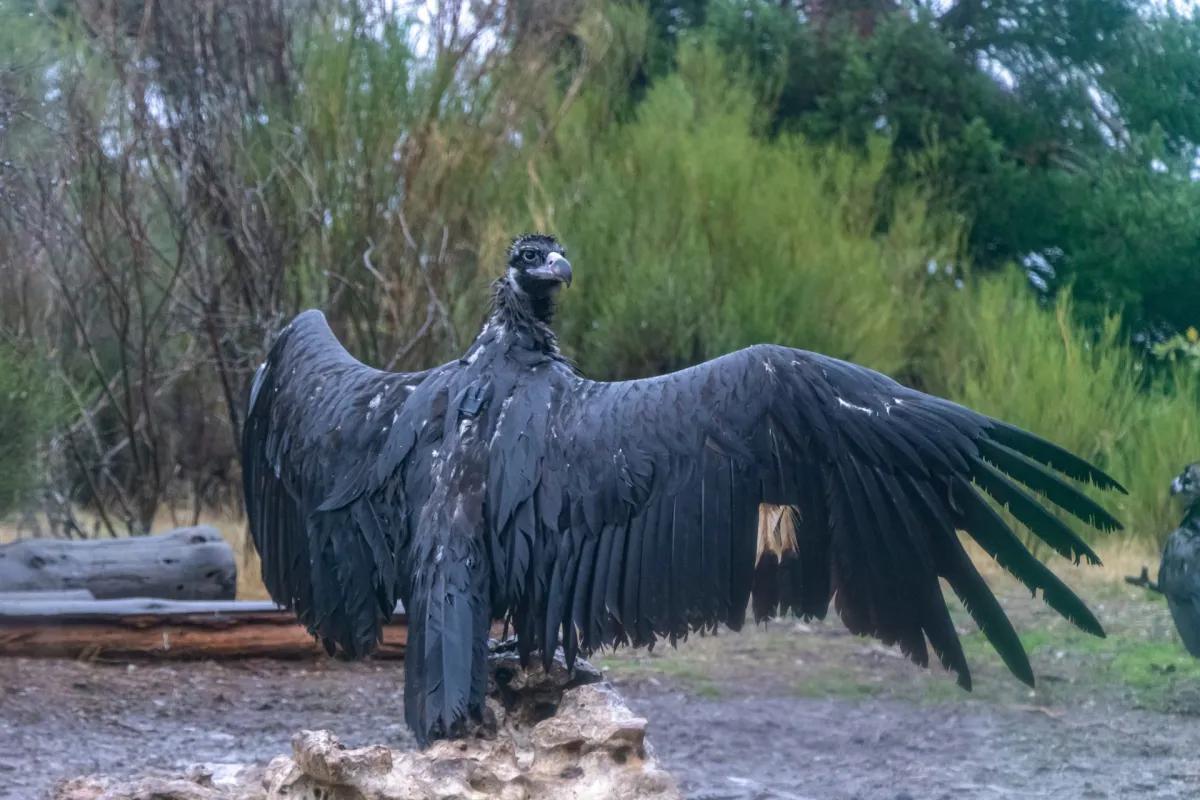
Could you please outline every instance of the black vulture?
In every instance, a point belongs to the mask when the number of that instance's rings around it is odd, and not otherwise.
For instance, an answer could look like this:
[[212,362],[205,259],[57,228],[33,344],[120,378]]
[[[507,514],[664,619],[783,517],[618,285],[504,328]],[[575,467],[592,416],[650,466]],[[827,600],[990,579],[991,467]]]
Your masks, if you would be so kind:
[[1171,494],[1180,496],[1186,504],[1186,510],[1180,526],[1170,534],[1164,547],[1159,571],[1157,588],[1165,595],[1174,621],[1186,648],[1191,655],[1200,658],[1200,463],[1192,463],[1171,484]]
[[424,372],[390,373],[362,365],[341,346],[319,311],[303,312],[282,331],[253,382],[243,443],[244,483],[251,534],[262,558],[264,581],[274,600],[290,608],[329,651],[355,657],[370,653],[399,598],[410,620],[405,682],[406,720],[421,743],[464,734],[483,714],[488,636],[494,620],[512,624],[523,664],[538,652],[548,667],[560,643],[568,663],[603,646],[647,646],[725,625],[739,630],[751,604],[756,618],[782,613],[823,618],[831,603],[851,631],[895,644],[918,665],[928,665],[928,647],[966,689],[972,679],[938,580],[944,577],[1015,676],[1032,686],[1034,676],[1017,634],[955,533],[964,530],[993,558],[1071,622],[1100,637],[1104,630],[1085,604],[1024,546],[987,496],[1063,556],[1099,563],[1095,553],[1045,502],[1103,530],[1120,528],[1118,521],[1066,478],[1120,490],[1114,479],[1068,451],[1021,429],[903,385],[865,367],[802,350],[759,344],[677,372],[641,380],[589,381],[561,354],[551,324],[558,292],[573,276],[561,245],[551,236],[527,235],[513,241],[485,325],[462,357]]

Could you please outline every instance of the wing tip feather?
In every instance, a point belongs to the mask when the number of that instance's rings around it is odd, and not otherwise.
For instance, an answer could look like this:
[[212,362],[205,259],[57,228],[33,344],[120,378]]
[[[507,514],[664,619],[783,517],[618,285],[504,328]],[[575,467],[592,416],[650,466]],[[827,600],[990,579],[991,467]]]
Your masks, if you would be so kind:
[[1009,446],[1026,456],[1049,466],[1077,480],[1084,481],[1104,490],[1115,490],[1127,496],[1129,491],[1117,480],[1090,462],[1053,442],[1015,425],[989,417],[989,431],[991,438],[998,442]]

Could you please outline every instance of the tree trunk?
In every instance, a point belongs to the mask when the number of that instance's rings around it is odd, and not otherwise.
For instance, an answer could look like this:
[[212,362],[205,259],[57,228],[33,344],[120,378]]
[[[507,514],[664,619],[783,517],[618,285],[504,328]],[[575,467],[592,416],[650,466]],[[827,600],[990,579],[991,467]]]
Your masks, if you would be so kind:
[[204,526],[177,530],[153,536],[81,541],[38,539],[23,540],[0,546],[0,592],[88,589],[96,598],[147,597],[187,600],[231,600],[236,595],[237,571],[233,550],[215,529]]
[[[0,656],[98,658],[117,660],[162,659],[307,658],[324,654],[322,646],[296,622],[295,615],[268,602],[180,602],[136,598],[112,600],[5,600],[0,595]],[[403,659],[408,629],[402,607],[398,606],[391,623],[384,627],[383,638],[374,658]]]

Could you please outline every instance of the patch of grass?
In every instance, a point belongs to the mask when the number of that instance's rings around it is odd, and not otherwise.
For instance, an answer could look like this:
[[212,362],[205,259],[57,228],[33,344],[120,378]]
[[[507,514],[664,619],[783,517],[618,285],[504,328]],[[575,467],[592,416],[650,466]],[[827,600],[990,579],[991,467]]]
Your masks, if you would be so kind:
[[1171,704],[1169,695],[1179,686],[1189,683],[1200,689],[1200,660],[1191,657],[1175,643],[1157,641],[1149,642],[1131,640],[1125,637],[1115,637],[1109,640],[1113,644],[1109,668],[1113,676],[1135,693],[1139,700],[1152,707],[1165,707]]
[[708,669],[708,662],[697,653],[689,655],[667,648],[666,652],[659,650],[652,652],[623,650],[610,653],[592,659],[594,664],[615,677],[636,679],[661,678],[676,682],[701,697],[714,698],[721,696],[721,692]]
[[869,676],[853,670],[838,670],[830,669],[814,674],[806,674],[794,685],[794,690],[797,695],[810,698],[825,697],[835,697],[845,699],[864,699],[880,695],[889,688],[883,681],[872,681]]
[[[1021,641],[1034,664],[1039,679],[1037,692],[1059,702],[1068,702],[1082,695],[1121,693],[1136,705],[1158,711],[1181,711],[1200,714],[1200,660],[1190,657],[1178,642],[1145,638],[1134,631],[1114,633],[1103,639],[1069,628],[1058,629],[1034,628],[1022,632]],[[977,632],[962,637],[964,651],[973,667],[1002,671],[1000,660],[983,635]],[[981,696],[992,694],[985,687]]]

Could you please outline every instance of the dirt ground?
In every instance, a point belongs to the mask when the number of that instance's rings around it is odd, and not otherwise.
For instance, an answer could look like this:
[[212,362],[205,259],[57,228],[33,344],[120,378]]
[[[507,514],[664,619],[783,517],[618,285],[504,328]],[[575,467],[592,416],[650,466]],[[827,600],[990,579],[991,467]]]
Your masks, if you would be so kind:
[[[992,580],[1027,644],[1040,684],[1032,691],[1010,678],[959,608],[955,612],[974,671],[976,690],[968,696],[940,671],[921,671],[890,649],[847,634],[838,623],[779,622],[752,631],[699,638],[647,654],[624,651],[597,658],[637,712],[651,719],[650,740],[662,762],[679,777],[688,797],[708,800],[998,798],[1200,797],[1200,661],[1189,659],[1175,639],[1165,605],[1134,588],[1099,582],[1082,588],[1110,634],[1104,641],[1076,633],[1010,583]],[[301,728],[329,728],[349,744],[412,744],[402,722],[402,669],[396,664],[258,661],[159,665],[135,665],[11,659],[0,661],[0,798],[40,798],[58,778],[89,772],[126,773],[205,762],[263,761],[288,750],[290,734]]]

